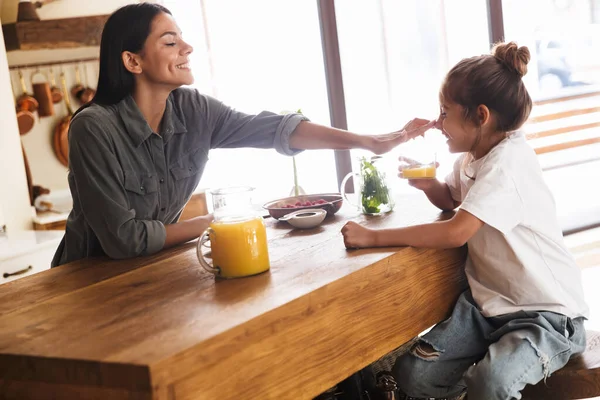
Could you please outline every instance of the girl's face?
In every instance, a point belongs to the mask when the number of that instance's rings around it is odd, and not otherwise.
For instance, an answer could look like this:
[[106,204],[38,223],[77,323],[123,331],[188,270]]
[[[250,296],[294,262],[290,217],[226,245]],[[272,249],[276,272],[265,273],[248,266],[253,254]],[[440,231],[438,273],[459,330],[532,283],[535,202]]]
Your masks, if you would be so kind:
[[189,85],[193,83],[194,79],[190,68],[189,57],[193,50],[191,46],[183,40],[181,33],[175,21],[171,15],[164,13],[160,13],[153,19],[151,31],[140,54],[138,62],[139,62],[140,72],[139,78],[145,80],[149,83],[162,85],[171,88],[175,88],[185,85]]
[[436,126],[447,138],[447,144],[451,153],[459,153],[472,151],[476,144],[478,133],[477,127],[472,123],[464,120],[463,113],[463,109],[460,105],[444,101],[440,104],[440,114]]

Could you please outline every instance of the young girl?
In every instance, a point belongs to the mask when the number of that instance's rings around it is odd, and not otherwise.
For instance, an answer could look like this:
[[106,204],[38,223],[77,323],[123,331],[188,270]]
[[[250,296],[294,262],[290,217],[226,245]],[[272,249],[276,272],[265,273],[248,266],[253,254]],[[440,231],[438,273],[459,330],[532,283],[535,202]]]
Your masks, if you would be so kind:
[[458,395],[466,388],[469,400],[519,399],[521,390],[528,384],[536,384],[564,366],[572,355],[582,352],[586,346],[583,322],[589,313],[583,297],[580,271],[565,246],[557,220],[553,198],[545,183],[535,154],[522,134],[516,132],[531,114],[532,102],[521,78],[525,75],[530,57],[529,50],[512,42],[495,46],[491,54],[461,60],[446,76],[440,91],[441,110],[436,126],[448,139],[449,151],[462,154],[456,161],[453,172],[442,182],[435,180],[415,180],[410,183],[424,192],[432,203],[443,210],[459,209],[451,220],[403,228],[379,230],[368,229],[350,221],[342,230],[346,248],[401,246],[448,248],[469,245],[466,272],[470,289],[461,295],[450,318],[434,327],[406,354],[396,360],[393,371],[401,389],[411,397],[450,397]]

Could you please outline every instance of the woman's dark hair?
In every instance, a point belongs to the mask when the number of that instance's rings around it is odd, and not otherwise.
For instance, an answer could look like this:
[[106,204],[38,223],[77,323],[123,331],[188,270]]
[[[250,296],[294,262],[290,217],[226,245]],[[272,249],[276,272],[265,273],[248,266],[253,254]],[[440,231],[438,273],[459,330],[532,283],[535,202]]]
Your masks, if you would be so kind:
[[476,109],[480,105],[485,105],[496,118],[496,131],[506,133],[514,131],[520,128],[528,118],[532,108],[532,101],[521,78],[527,73],[527,65],[530,60],[530,53],[527,47],[518,47],[515,42],[495,44],[490,55],[483,55],[464,59],[454,66],[447,75],[443,83],[441,92],[442,98],[463,107],[465,121],[469,121],[480,127]]
[[[103,105],[111,105],[119,102],[133,91],[135,82],[134,77],[123,65],[122,54],[125,50],[136,54],[142,50],[146,40],[150,33],[153,19],[159,14],[163,13],[172,14],[167,8],[157,4],[143,2],[143,3],[127,5],[118,9],[109,17],[104,26],[101,39],[99,65],[99,77],[95,95],[91,102]],[[82,111],[85,105],[76,112]]]

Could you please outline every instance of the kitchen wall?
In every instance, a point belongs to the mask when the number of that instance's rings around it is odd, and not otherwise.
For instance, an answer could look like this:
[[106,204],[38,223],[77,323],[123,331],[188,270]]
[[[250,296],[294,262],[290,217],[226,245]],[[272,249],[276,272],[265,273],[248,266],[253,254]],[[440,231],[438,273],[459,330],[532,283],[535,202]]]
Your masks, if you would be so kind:
[[[18,51],[5,52],[3,36],[0,31],[0,116],[0,193],[0,226],[4,222],[9,230],[29,229],[31,225],[31,209],[29,205],[25,172],[21,149],[21,141],[29,159],[34,184],[49,188],[54,192],[67,189],[67,169],[58,162],[51,145],[51,136],[57,122],[66,115],[65,103],[55,104],[55,115],[51,117],[37,118],[34,128],[24,136],[19,137],[15,113],[14,99],[21,91],[16,70],[9,70],[9,66],[68,59],[95,57],[98,53],[98,47],[90,47],[74,49]],[[40,19],[53,19],[104,14],[108,14],[123,5],[138,2],[138,0],[96,0],[92,1],[72,0],[58,0],[37,10]],[[18,0],[0,0],[0,20],[2,24],[14,22],[17,16]],[[87,75],[89,86],[96,87],[97,71],[96,61],[79,65],[83,81]],[[75,83],[75,64],[66,64],[53,68],[58,85],[61,69],[65,73],[69,90]],[[26,79],[27,89],[31,91],[31,74],[36,69],[23,69],[22,73]],[[49,68],[42,68],[41,71],[47,73]],[[74,102],[73,109],[77,108],[78,104]],[[38,76],[36,82],[44,79]]]
[[[67,168],[60,163],[55,155],[52,145],[52,140],[55,128],[67,114],[67,108],[64,102],[54,104],[54,116],[39,118],[36,113],[36,122],[32,130],[21,137],[28,159],[34,184],[39,185],[54,191],[68,189],[67,176]],[[28,68],[10,71],[11,81],[15,98],[22,93],[19,82],[18,73],[21,72],[24,76],[28,93],[32,93],[31,78],[33,73],[36,73],[34,82],[44,82],[52,69],[57,85],[62,89],[59,77],[61,73],[65,74],[66,85],[69,92],[76,82],[75,69],[78,68],[82,85],[96,88],[98,68],[98,62],[94,62],[64,64],[52,67]],[[72,111],[76,110],[81,104],[69,94]],[[41,75],[35,72],[40,71]]]
[[10,80],[2,31],[0,29],[0,116],[0,163],[0,219],[0,225],[6,224],[8,231],[28,229],[31,227],[31,210],[29,202],[26,179],[15,111],[14,102],[10,88]]

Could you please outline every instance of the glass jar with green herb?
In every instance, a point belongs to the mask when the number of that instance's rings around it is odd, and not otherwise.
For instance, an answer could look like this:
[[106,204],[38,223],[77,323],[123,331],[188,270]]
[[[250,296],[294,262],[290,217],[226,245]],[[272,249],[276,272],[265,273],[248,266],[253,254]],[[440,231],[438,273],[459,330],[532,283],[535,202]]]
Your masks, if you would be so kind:
[[349,203],[354,204],[346,195],[345,185],[348,180],[353,176],[358,176],[358,197],[360,204],[355,205],[365,214],[372,215],[380,215],[392,211],[394,206],[393,199],[386,181],[385,173],[378,169],[376,165],[377,160],[382,157],[375,156],[368,159],[362,156],[359,160],[359,172],[349,173],[342,182],[340,190],[343,195]]

